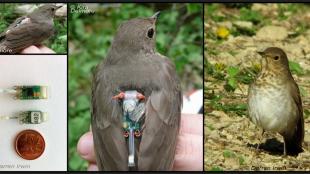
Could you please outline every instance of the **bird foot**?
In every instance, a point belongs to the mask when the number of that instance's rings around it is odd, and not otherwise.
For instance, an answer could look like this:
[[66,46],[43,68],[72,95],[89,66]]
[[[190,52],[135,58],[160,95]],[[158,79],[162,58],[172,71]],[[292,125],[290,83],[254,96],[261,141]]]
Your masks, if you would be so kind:
[[121,92],[118,94],[112,97],[112,99],[115,99],[122,100],[126,98],[132,98],[130,97],[135,98],[137,98],[139,100],[144,100],[145,98],[146,97],[142,94],[138,92],[136,92],[136,96],[134,96],[134,97],[129,94],[126,93],[126,90],[125,92]]
[[112,99],[116,99],[121,100],[125,98],[125,93],[124,92],[120,92],[119,94],[112,97]]
[[142,100],[146,99],[145,98],[145,96],[143,94],[139,93],[137,93],[137,99]]

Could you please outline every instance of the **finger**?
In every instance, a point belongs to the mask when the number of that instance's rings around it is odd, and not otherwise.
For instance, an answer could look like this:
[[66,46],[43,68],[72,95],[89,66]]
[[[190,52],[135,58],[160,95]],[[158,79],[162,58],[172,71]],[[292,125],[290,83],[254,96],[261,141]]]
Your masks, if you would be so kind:
[[98,171],[98,166],[96,164],[90,163],[88,167],[88,171]]
[[24,54],[39,53],[41,53],[40,49],[33,45],[31,46],[30,46],[22,50],[21,53]]
[[77,146],[77,150],[81,157],[86,160],[92,163],[96,163],[96,160],[94,151],[93,136],[91,132],[88,132],[85,134],[80,138]]
[[203,135],[203,116],[200,114],[182,114],[181,118],[180,133],[181,134],[187,133],[190,134]]
[[202,157],[203,151],[203,136],[196,135],[190,134],[185,134],[178,136],[176,151],[176,155],[187,155],[199,154],[199,157]]
[[38,48],[40,49],[42,53],[52,53],[50,54],[55,53],[53,50],[43,45],[40,45]]
[[174,164],[174,170],[181,171],[202,171],[203,169],[203,136],[196,135],[190,134],[183,134],[178,137],[178,142],[177,146],[175,159]]

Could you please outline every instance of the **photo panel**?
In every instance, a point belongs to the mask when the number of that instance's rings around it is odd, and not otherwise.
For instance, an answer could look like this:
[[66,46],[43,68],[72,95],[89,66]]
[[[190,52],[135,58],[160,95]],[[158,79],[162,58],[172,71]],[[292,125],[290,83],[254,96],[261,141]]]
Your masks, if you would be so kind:
[[[77,171],[93,170],[116,171],[139,170],[146,171],[203,171],[203,123],[202,108],[203,44],[203,5],[186,3],[103,3],[99,4],[93,3],[70,3],[69,8],[69,79],[68,83],[69,91],[69,144],[68,171]],[[133,103],[129,107],[128,103]]]
[[1,17],[0,28],[0,55],[5,54],[67,54],[67,7],[66,3],[1,3],[0,8]]
[[204,99],[205,119],[204,132],[205,136],[204,149],[204,171],[230,171],[234,170],[249,171],[305,171],[310,169],[309,160],[310,141],[309,136],[309,67],[310,43],[309,6],[305,4],[275,3],[264,4],[260,3],[208,3],[204,5],[205,10],[204,17],[205,44],[204,51]]
[[0,171],[67,171],[67,56],[63,55],[0,55],[0,101],[1,105],[0,110],[0,126],[2,130],[0,134],[2,141],[0,141]]

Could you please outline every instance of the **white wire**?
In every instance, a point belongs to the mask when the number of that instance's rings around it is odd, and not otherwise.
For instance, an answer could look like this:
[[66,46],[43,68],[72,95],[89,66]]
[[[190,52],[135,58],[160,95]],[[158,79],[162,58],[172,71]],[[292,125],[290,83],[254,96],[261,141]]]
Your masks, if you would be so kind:
[[[0,89],[0,93],[5,93],[12,94],[16,93],[16,90],[12,89]],[[0,120],[4,120],[13,119],[19,118],[15,116],[0,116]]]
[[0,89],[0,93],[2,93],[15,94],[17,91],[14,89]]
[[19,117],[15,116],[0,116],[0,120],[6,120],[13,119],[17,119]]

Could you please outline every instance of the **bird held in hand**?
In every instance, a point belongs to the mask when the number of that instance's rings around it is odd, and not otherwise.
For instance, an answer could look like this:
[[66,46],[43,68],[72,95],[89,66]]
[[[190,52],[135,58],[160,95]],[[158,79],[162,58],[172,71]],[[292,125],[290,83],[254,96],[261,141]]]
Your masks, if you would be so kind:
[[9,54],[13,54],[21,52],[24,49],[32,45],[38,45],[42,42],[47,39],[55,33],[53,18],[57,9],[62,6],[58,6],[50,4],[47,4],[39,7],[31,13],[27,15],[21,17],[17,19],[4,31],[0,35],[0,53]]
[[[100,170],[110,170],[117,171],[135,170],[148,171],[171,170],[175,156],[177,136],[179,131],[182,100],[181,87],[173,63],[166,57],[161,55],[155,51],[156,24],[159,14],[158,12],[151,17],[147,18],[135,18],[122,23],[119,27],[115,36],[112,44],[104,61],[98,65],[94,74],[92,89],[92,117],[91,122],[97,163]],[[127,137],[130,132],[124,131],[131,123],[138,124],[137,136],[133,140]],[[133,109],[135,117],[124,118],[127,112],[131,112]],[[132,143],[134,144],[134,150],[130,148]]]
[[276,47],[271,47],[259,53],[263,58],[262,61],[262,68],[260,73],[253,84],[249,85],[248,102],[249,115],[253,123],[261,127],[265,131],[270,131],[280,133],[284,139],[284,155],[288,154],[291,155],[298,155],[298,153],[302,152],[302,144],[304,137],[304,123],[302,103],[298,86],[294,80],[290,71],[288,59],[285,52],[281,49]]

